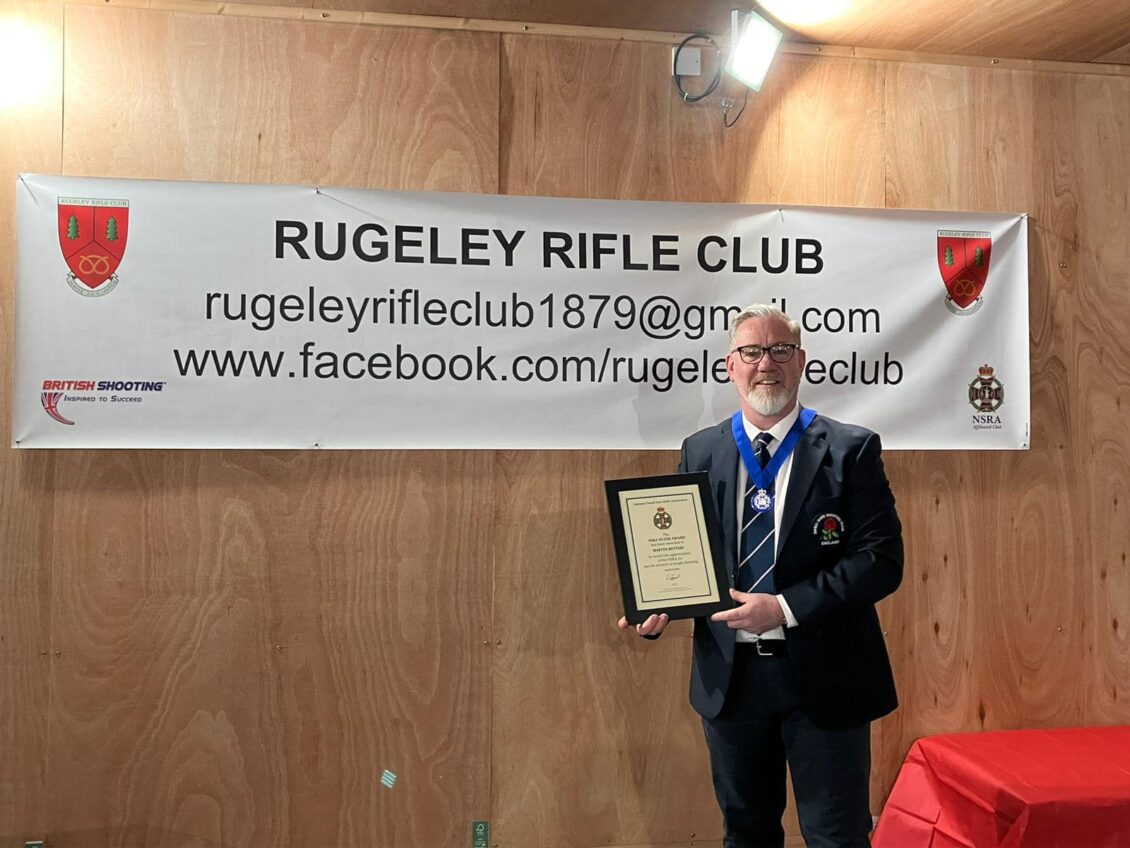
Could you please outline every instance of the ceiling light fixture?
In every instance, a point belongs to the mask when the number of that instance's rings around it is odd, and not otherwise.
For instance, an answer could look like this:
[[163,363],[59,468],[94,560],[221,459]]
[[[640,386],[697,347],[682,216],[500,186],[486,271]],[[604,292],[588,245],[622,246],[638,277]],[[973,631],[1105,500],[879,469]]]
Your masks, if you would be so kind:
[[731,14],[731,47],[725,66],[725,71],[756,92],[760,91],[770,65],[782,40],[782,32],[757,13],[734,10]]
[[[755,11],[732,10],[729,50],[724,53],[712,37],[704,33],[693,33],[672,50],[672,74],[673,82],[684,102],[693,103],[708,97],[719,86],[722,70],[746,86],[742,107],[731,121],[728,114],[735,104],[733,97],[722,98],[724,126],[732,127],[744,110],[750,90],[760,91],[771,63],[783,38],[783,33]],[[684,77],[701,74],[701,49],[687,47],[692,41],[704,41],[714,49],[716,61],[713,77],[702,91],[695,93],[687,92],[682,83]]]

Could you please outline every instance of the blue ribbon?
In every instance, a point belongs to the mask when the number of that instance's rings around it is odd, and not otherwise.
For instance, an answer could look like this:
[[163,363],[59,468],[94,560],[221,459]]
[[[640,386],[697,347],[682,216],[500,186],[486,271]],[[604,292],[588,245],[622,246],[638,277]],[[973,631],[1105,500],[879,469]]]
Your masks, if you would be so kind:
[[817,414],[814,409],[804,408],[786,435],[780,447],[763,470],[755,456],[752,444],[746,432],[741,411],[736,411],[732,417],[732,429],[735,442],[746,467],[750,479],[757,488],[767,490],[773,483],[777,474],[796,446],[801,436],[815,418]]

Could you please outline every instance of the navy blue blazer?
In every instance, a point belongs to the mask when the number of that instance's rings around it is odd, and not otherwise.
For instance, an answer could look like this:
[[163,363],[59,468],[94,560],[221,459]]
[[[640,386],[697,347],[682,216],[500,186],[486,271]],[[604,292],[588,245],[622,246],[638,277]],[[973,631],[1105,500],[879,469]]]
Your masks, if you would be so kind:
[[[900,522],[883,465],[879,435],[861,427],[845,424],[820,415],[811,423],[795,449],[778,541],[775,583],[799,623],[786,631],[787,651],[802,707],[817,726],[843,728],[874,720],[896,709],[897,699],[890,663],[874,604],[895,590],[902,580],[904,556]],[[679,472],[706,471],[721,522],[730,583],[734,585],[738,544],[736,511],[739,456],[728,420],[687,437],[682,446]],[[737,633],[723,622],[695,619],[690,697],[694,709],[708,719],[719,714],[730,680]]]

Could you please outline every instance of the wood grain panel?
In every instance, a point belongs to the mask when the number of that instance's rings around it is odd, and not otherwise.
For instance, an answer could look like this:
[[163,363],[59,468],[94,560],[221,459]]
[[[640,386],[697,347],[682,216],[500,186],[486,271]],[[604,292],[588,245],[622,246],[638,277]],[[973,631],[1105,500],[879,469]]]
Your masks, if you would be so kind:
[[[914,587],[918,562],[932,555],[924,543],[925,537],[910,532],[910,528],[917,525],[918,504],[924,504],[919,488],[927,455],[921,452],[884,452],[883,460],[904,529],[905,564],[903,581],[898,591],[877,606],[894,673],[900,705],[896,712],[871,725],[872,761],[870,803],[873,815],[878,815],[906,753],[902,740],[915,735],[909,727],[916,717],[906,705],[924,697],[916,691],[926,688],[926,697],[932,701],[931,683],[917,674],[918,663],[913,654],[922,647],[918,634],[922,615],[913,598],[906,597],[917,593]],[[950,656],[944,650],[941,655]]]
[[[668,76],[670,52],[663,46],[503,36],[503,108],[501,184],[506,193],[695,201],[815,203],[881,206],[884,198],[882,141],[883,82],[880,63],[827,60],[790,56],[780,56],[761,94],[752,95],[735,127],[723,129],[719,92],[701,103],[682,103]],[[741,93],[723,85],[722,91],[742,101]]]
[[1080,531],[1092,596],[1077,612],[1088,632],[1087,712],[1089,722],[1123,724],[1130,709],[1130,583],[1130,538],[1126,517],[1130,502],[1130,431],[1126,411],[1130,409],[1130,293],[1130,246],[1127,241],[1125,223],[1130,207],[1130,155],[1126,139],[1130,138],[1130,82],[1106,84],[1087,78],[1070,85],[1077,104],[1074,116],[1079,192],[1088,202],[1080,204],[1080,243],[1077,296],[1069,312],[1076,341],[1072,363],[1077,385],[1074,395],[1079,406],[1079,427],[1072,442],[1073,457],[1080,470]]
[[[12,75],[0,82],[4,89],[0,107],[0,177],[5,188],[0,194],[0,219],[6,223],[0,236],[0,404],[0,427],[4,445],[0,456],[0,596],[0,752],[0,846],[23,846],[26,840],[42,836],[47,825],[47,755],[50,667],[53,660],[50,627],[50,560],[43,552],[50,545],[53,457],[50,453],[31,454],[8,449],[11,430],[11,383],[14,346],[15,297],[16,175],[22,172],[58,172],[61,139],[62,9],[51,4],[0,1],[0,28],[25,40],[37,39],[42,43],[26,80]],[[65,286],[65,267],[57,282]]]
[[994,71],[950,66],[897,64],[888,69],[886,109],[888,183],[886,201],[887,207],[1005,212],[1027,212],[1035,201],[1030,166],[1037,126],[1033,93],[1035,73],[1020,71]]
[[[57,539],[53,591],[58,634],[52,747],[53,823],[61,845],[69,833],[97,834],[98,845],[182,845],[201,840],[214,845],[450,845],[465,839],[473,819],[488,817],[488,648],[490,563],[488,523],[478,519],[478,494],[491,480],[489,454],[67,453],[59,462],[57,520],[69,529]],[[386,767],[398,776],[391,791],[379,783]]]
[[683,103],[670,81],[670,50],[664,45],[594,42],[571,39],[507,35],[502,38],[500,188],[504,193],[631,199],[701,201],[761,201],[773,195],[771,165],[778,145],[776,121],[769,117],[769,101],[753,98],[737,128],[723,130],[718,95],[698,103]]
[[[937,462],[933,453],[899,451],[884,456],[904,527],[907,569],[899,592],[884,602],[881,612],[899,688],[901,710],[882,721],[882,742],[888,742],[891,732],[913,739],[926,733],[965,730],[976,723],[977,694],[970,672],[975,653],[969,633],[976,625],[975,599],[969,591],[973,564],[977,558],[977,538],[970,530],[979,520],[965,495],[970,489],[963,475],[973,473],[969,464]],[[900,750],[891,758],[882,760],[886,769],[896,768],[906,750]]]
[[494,835],[499,845],[549,848],[627,843],[655,844],[721,837],[719,816],[713,802],[702,730],[686,699],[690,653],[690,622],[679,623],[660,641],[651,644],[615,627],[621,608],[602,480],[671,472],[678,456],[670,452],[512,453],[499,454],[497,477],[500,487],[495,543],[495,632],[501,643],[495,653],[492,754]]
[[497,35],[416,30],[389,31],[376,28],[67,6],[67,22],[78,37],[68,40],[64,162],[67,173],[132,177],[290,183],[455,191],[497,190]]
[[1077,101],[1071,77],[1040,74],[1034,76],[1035,116],[1038,128],[1033,134],[1032,155],[1033,203],[1029,220],[1030,334],[1032,369],[1033,450],[1062,450],[1074,442],[1079,406],[1072,393],[1072,349],[1075,343],[1073,326],[1079,286],[1080,209],[1087,203],[1080,192],[1078,171],[1090,153],[1075,142]]
[[996,497],[984,497],[979,516],[983,526],[997,530],[986,550],[973,562],[974,576],[972,591],[991,611],[979,629],[982,649],[973,667],[982,691],[978,711],[986,728],[1057,727],[1084,724],[1085,691],[1075,683],[1084,653],[1083,621],[1073,612],[1085,605],[1089,570],[1079,560],[1083,515],[1063,505],[1070,503],[1081,482],[1068,451],[1034,451],[992,461],[984,480],[984,493],[1001,493]]
[[[770,203],[879,207],[883,206],[885,173],[883,116],[885,64],[876,62],[785,56],[777,57],[761,94],[750,96],[769,100],[767,107],[779,126]],[[756,121],[756,116],[742,115],[741,121]]]

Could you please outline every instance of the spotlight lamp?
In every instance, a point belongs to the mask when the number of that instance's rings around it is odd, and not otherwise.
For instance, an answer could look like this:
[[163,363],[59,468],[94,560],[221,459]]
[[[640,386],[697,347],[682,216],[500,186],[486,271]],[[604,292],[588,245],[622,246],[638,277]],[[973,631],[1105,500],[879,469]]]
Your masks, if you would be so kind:
[[725,71],[756,92],[760,91],[770,65],[782,40],[782,32],[754,11],[744,13],[735,9],[731,14],[731,43],[730,52],[725,64]]
[[[735,104],[733,98],[727,97],[722,98],[723,120],[725,127],[732,127],[744,111],[750,90],[760,91],[767,72],[783,38],[782,32],[755,11],[732,10],[731,15],[731,28],[729,49],[725,54],[712,37],[704,33],[694,33],[683,40],[673,51],[673,82],[684,102],[695,102],[704,99],[714,92],[720,83],[722,70],[746,86],[742,106],[731,121],[728,114]],[[686,49],[693,41],[703,41],[713,48],[716,58],[714,75],[705,88],[697,94],[688,93],[681,82],[685,76],[698,75],[701,71],[701,51],[697,48]]]

